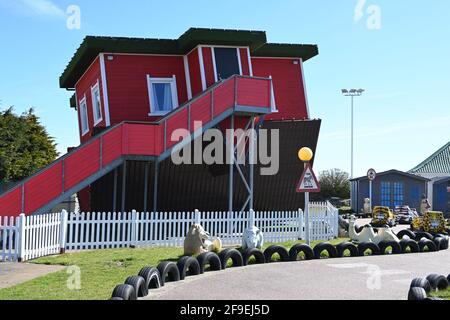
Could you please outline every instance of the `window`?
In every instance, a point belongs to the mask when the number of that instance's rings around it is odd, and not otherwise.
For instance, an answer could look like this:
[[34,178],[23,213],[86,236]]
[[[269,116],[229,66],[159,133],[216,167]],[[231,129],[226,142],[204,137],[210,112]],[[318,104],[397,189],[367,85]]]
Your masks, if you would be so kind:
[[88,117],[86,99],[86,97],[84,97],[80,102],[79,104],[80,108],[80,119],[81,129],[82,135],[85,135],[88,131],[89,133]]
[[213,47],[213,55],[215,63],[215,77],[217,82],[222,79],[226,79],[234,75],[241,75],[241,68],[239,58],[239,48],[217,47]]
[[393,186],[394,188],[393,197],[394,204],[393,202],[393,207],[403,205],[404,199],[404,191],[403,193],[404,188],[404,184],[401,182],[395,182]]
[[94,126],[98,124],[98,123],[102,121],[101,101],[101,99],[98,80],[97,82],[91,89],[92,101],[94,120]]
[[163,115],[178,107],[178,98],[176,84],[176,80],[175,75],[171,78],[152,78],[148,75],[148,86],[150,102],[150,115]]
[[390,207],[391,205],[391,197],[390,182],[381,182],[381,206],[385,206]]

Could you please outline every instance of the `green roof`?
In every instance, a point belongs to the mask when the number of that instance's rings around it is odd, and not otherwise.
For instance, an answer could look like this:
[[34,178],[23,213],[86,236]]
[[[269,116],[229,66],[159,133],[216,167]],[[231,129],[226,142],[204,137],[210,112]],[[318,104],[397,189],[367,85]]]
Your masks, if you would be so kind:
[[75,84],[99,53],[125,53],[148,54],[176,54],[185,55],[199,44],[212,45],[249,46],[252,56],[289,57],[297,57],[301,58],[305,61],[317,55],[318,51],[317,45],[283,44],[273,44],[267,43],[266,33],[262,31],[230,30],[221,29],[191,28],[177,39],[160,39],[138,38],[114,37],[87,36],[79,47],[64,71],[60,78],[60,87],[69,89],[74,88]]
[[430,173],[434,174],[437,173],[450,174],[450,142],[449,142],[441,148],[428,158],[417,166],[408,172],[416,174],[426,173]]

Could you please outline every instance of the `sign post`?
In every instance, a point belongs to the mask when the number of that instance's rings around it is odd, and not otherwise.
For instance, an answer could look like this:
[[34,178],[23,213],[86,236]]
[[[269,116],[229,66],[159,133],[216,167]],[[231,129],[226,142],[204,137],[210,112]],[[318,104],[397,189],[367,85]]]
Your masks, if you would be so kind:
[[310,246],[310,232],[309,209],[309,192],[320,192],[320,186],[318,181],[313,171],[309,161],[313,158],[313,153],[311,149],[306,147],[299,150],[298,155],[300,160],[304,162],[304,168],[303,173],[297,185],[296,192],[305,194],[305,206],[304,210],[305,218],[305,223],[306,243]]
[[373,169],[369,169],[367,173],[367,175],[369,182],[369,196],[370,202],[369,200],[370,209],[370,213],[372,213],[372,183],[374,179],[375,181],[376,175],[376,171]]

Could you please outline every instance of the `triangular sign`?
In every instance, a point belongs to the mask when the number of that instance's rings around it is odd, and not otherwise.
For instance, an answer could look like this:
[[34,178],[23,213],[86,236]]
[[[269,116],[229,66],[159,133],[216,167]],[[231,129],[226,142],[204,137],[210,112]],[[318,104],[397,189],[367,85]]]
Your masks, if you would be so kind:
[[298,193],[302,193],[307,192],[316,193],[320,192],[320,186],[318,181],[310,164],[308,162],[305,166],[304,170],[299,182],[298,183],[296,190]]

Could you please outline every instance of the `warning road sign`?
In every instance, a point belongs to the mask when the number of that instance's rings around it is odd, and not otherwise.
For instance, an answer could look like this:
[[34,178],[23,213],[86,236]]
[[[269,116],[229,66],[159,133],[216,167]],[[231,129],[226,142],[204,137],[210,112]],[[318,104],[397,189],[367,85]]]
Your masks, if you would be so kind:
[[320,192],[320,186],[318,181],[312,169],[311,165],[308,162],[305,166],[303,173],[299,182],[296,190],[298,193],[302,193],[306,192],[315,193]]

